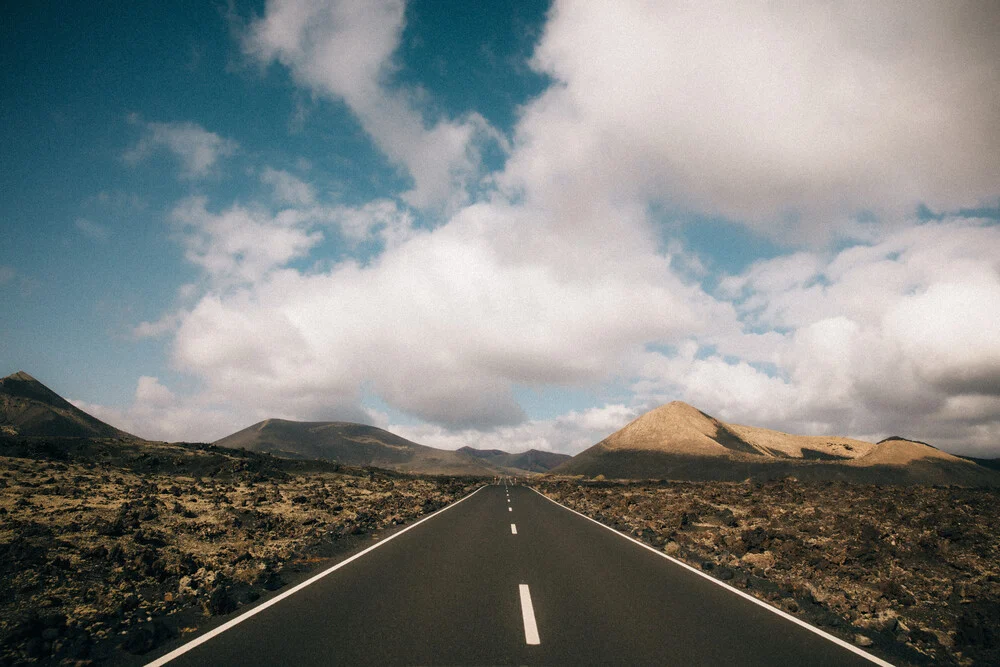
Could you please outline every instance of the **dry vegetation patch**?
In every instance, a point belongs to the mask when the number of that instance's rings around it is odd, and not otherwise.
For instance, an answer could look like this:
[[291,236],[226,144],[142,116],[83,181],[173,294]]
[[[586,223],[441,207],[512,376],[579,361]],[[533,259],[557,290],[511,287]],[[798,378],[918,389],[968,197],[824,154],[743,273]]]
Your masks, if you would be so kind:
[[[150,467],[146,453],[114,466],[85,461],[0,456],[0,664],[71,664],[122,660],[123,653],[140,655],[168,640],[194,631],[215,616],[229,614],[317,568],[333,556],[341,557],[377,531],[405,524],[466,494],[472,487],[472,480],[409,477],[375,470],[343,469],[328,464],[321,470],[288,473],[264,456],[182,448]],[[214,456],[212,467],[189,465]]]
[[997,490],[936,487],[888,487],[839,483],[806,483],[788,480],[760,484],[715,482],[634,483],[559,481],[540,482],[536,487],[551,498],[641,540],[771,604],[900,664],[1000,664],[1000,494]]

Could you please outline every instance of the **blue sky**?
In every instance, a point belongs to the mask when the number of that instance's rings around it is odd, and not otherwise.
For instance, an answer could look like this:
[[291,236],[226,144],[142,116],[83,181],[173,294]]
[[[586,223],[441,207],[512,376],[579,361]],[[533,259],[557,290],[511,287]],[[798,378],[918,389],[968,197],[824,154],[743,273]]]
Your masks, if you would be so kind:
[[64,7],[15,6],[1,29],[0,220],[0,373],[24,369],[100,417],[147,438],[211,440],[266,417],[366,420],[431,445],[581,450],[660,402],[680,398],[724,419],[804,433],[834,433],[873,438],[899,433],[963,453],[1000,454],[1000,230],[1000,140],[992,6],[956,3],[901,13],[887,7],[802,5],[795,7],[622,3],[286,2],[247,5],[90,3]]

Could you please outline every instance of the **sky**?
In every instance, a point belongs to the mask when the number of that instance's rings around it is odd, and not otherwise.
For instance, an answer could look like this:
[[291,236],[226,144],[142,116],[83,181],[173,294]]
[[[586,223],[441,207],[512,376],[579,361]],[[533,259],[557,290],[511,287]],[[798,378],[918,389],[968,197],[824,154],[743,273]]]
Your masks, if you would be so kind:
[[1000,457],[1000,38],[1000,5],[994,2],[781,3],[392,0],[289,0],[227,3],[14,3],[0,26],[0,375],[24,370],[95,416],[148,439],[211,441],[266,418],[364,421],[432,446],[579,452],[658,404],[680,399],[726,421],[807,434],[839,434],[872,440],[900,434],[961,454]]

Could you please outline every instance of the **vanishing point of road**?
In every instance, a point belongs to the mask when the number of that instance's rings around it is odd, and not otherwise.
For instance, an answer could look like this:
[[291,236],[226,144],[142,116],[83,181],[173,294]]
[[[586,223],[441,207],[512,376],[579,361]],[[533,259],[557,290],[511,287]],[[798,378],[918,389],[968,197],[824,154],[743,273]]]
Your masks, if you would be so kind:
[[491,484],[302,585],[154,661],[153,665],[311,665],[856,665],[887,664],[808,628],[523,487]]

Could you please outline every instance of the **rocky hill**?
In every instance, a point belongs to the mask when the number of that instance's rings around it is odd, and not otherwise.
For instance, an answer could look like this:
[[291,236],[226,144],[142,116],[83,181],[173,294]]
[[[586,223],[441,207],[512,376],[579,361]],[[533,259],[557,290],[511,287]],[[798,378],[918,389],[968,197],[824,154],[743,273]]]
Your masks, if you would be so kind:
[[0,380],[0,435],[30,437],[113,438],[135,440],[139,438],[109,425],[77,408],[37,380],[23,371],[19,371]]

